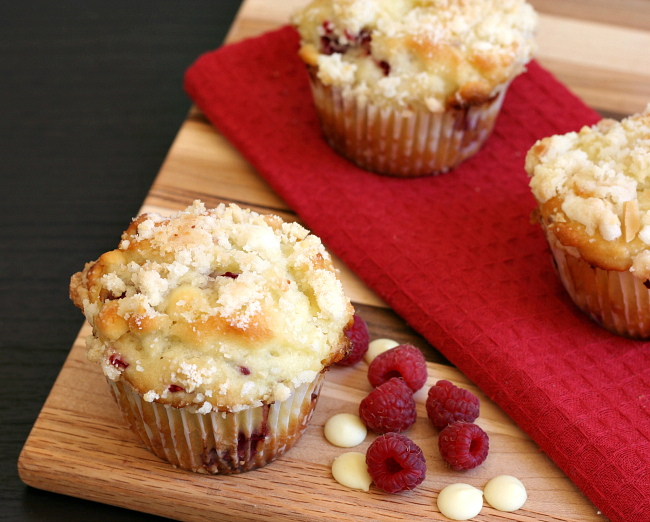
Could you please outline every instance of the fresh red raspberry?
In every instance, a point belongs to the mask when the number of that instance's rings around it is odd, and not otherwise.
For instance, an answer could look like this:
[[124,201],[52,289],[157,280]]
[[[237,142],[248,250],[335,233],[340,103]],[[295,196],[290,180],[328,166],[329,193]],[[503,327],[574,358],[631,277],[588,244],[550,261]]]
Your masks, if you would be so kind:
[[355,313],[353,325],[345,331],[346,336],[351,339],[353,347],[349,355],[344,359],[338,362],[339,365],[348,366],[358,363],[363,358],[369,347],[369,335],[367,326],[364,320]]
[[487,435],[478,425],[464,422],[454,422],[446,427],[440,432],[439,437],[438,444],[441,456],[452,468],[458,471],[472,469],[482,464],[488,455],[489,447],[489,440]]
[[456,421],[462,421],[470,423],[474,422],[479,415],[480,406],[479,399],[473,394],[465,389],[459,388],[447,380],[439,380],[436,384],[429,389],[426,405],[427,415],[435,427],[440,430],[449,424]]
[[374,359],[370,365],[368,372],[368,378],[371,385],[376,387],[384,383],[394,377],[401,377],[414,392],[423,387],[426,381],[428,373],[424,357],[420,350],[414,346],[407,344],[402,344],[380,354]]
[[417,418],[416,407],[412,391],[401,378],[392,378],[387,382],[377,387],[365,398],[360,402],[359,413],[360,417],[367,427],[378,433],[401,432],[413,425]]
[[406,436],[396,433],[388,433],[377,438],[369,447],[366,454],[366,461],[368,472],[376,486],[388,493],[395,493],[413,489],[424,480],[426,473],[426,462],[422,449]]

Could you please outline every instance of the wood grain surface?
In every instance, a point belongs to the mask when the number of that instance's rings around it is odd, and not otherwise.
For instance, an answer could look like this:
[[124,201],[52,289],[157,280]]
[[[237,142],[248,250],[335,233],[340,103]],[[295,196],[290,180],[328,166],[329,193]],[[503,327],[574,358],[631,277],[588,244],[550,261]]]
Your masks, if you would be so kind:
[[[490,478],[503,473],[518,476],[528,488],[529,499],[523,509],[509,515],[486,507],[474,520],[489,521],[580,521],[605,520],[598,510],[503,412],[388,308],[371,290],[338,260],[346,291],[360,314],[368,321],[372,338],[389,337],[420,346],[429,361],[429,385],[444,377],[478,394],[482,407],[479,423],[490,436],[490,454],[485,464],[463,474],[445,468],[437,452],[437,435],[425,417],[426,388],[417,393],[418,422],[406,433],[424,449],[428,465],[427,479],[416,491],[390,496],[373,487],[368,494],[340,487],[331,477],[330,464],[343,450],[327,443],[322,434],[323,423],[334,413],[357,411],[359,401],[370,391],[364,362],[353,368],[334,368],[329,372],[316,413],[304,436],[290,452],[266,468],[238,476],[210,477],[177,470],[148,453],[123,423],[99,369],[86,360],[83,340],[89,328],[82,329],[19,457],[20,478],[35,487],[181,520],[215,519],[217,515],[236,520],[350,520],[392,520],[397,518],[445,520],[434,503],[438,492],[449,483],[466,482],[481,488]],[[645,51],[650,45],[650,3],[642,0],[605,1],[570,0],[560,3],[549,0],[532,1],[541,14],[538,60],[592,107],[607,115],[619,116],[642,110],[650,99],[650,59]],[[210,206],[231,201],[264,213],[273,212],[289,220],[298,218],[197,110],[191,109],[145,201],[142,210],[168,213],[201,198]],[[286,24],[290,12],[305,1],[246,0],[228,36],[228,43]],[[358,450],[363,451],[374,437],[370,435]]]
[[[367,366],[364,361],[351,368],[335,367],[329,371],[314,417],[300,441],[285,455],[265,468],[235,476],[208,476],[178,470],[149,453],[125,425],[111,396],[100,368],[86,360],[84,339],[91,331],[86,325],[80,333],[22,453],[19,464],[22,480],[35,487],[186,521],[214,520],[218,514],[234,520],[391,520],[404,515],[411,520],[446,520],[436,508],[437,493],[446,485],[461,481],[481,488],[494,476],[509,474],[519,477],[527,487],[529,498],[523,509],[511,514],[501,513],[486,506],[475,521],[534,520],[596,521],[604,519],[570,481],[507,416],[456,369],[443,364],[429,363],[429,379],[424,388],[415,394],[419,420],[406,432],[425,452],[428,468],[426,481],[414,491],[398,495],[388,495],[373,487],[369,493],[347,489],[335,482],[330,473],[331,461],[346,451],[364,451],[376,435],[370,434],[360,446],[347,450],[330,445],[323,436],[323,425],[331,415],[342,412],[356,413],[359,402],[372,390],[366,379]],[[425,415],[426,390],[439,379],[447,379],[477,394],[481,401],[481,414],[478,422],[490,436],[490,453],[484,465],[469,472],[456,472],[445,466],[437,451],[437,434]],[[411,342],[426,350],[423,340],[404,326],[385,330],[395,319],[390,311],[381,308],[362,306],[358,312],[368,319],[372,332],[381,331],[401,342]]]

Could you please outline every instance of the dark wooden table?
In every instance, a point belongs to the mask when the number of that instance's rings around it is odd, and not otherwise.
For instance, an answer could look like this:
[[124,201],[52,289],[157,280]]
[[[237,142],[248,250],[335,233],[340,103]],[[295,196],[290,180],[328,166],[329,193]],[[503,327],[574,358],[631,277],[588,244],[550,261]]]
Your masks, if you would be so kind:
[[136,2],[120,0],[108,2],[67,1],[55,2],[42,1],[0,3],[0,195],[2,202],[0,233],[0,376],[4,397],[0,406],[0,520],[20,521],[85,520],[101,521],[158,520],[154,517],[30,488],[21,483],[16,468],[19,453],[84,319],[67,297],[68,278],[87,261],[112,248],[124,225],[137,213],[191,104],[182,89],[182,73],[200,53],[220,46],[241,0]]

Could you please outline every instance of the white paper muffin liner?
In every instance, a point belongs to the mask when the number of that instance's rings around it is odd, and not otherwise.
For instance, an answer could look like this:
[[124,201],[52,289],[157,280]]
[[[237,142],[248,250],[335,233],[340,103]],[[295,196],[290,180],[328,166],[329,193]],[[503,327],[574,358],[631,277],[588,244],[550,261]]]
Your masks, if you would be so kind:
[[380,107],[370,102],[366,98],[345,94],[341,88],[324,85],[311,70],[310,81],[315,105],[324,135],[330,146],[340,154],[364,169],[382,174],[403,177],[411,177],[443,173],[453,168],[479,150],[491,133],[500,110],[507,90],[507,84],[491,101],[462,109],[451,109],[438,113],[425,110],[410,110]]
[[180,468],[200,473],[221,474],[237,473],[261,467],[269,463],[287,451],[301,436],[313,414],[323,382],[324,373],[320,373],[313,382],[304,384],[295,389],[287,400],[240,411],[235,413],[212,412],[207,414],[194,413],[188,408],[177,408],[143,400],[141,395],[126,383],[107,380],[125,420],[152,453]]
[[650,290],[644,285],[644,281],[636,277],[629,271],[605,270],[591,265],[580,256],[576,249],[563,247],[555,235],[547,229],[546,236],[562,283],[575,304],[595,321],[608,330],[616,334],[639,339],[650,338]]

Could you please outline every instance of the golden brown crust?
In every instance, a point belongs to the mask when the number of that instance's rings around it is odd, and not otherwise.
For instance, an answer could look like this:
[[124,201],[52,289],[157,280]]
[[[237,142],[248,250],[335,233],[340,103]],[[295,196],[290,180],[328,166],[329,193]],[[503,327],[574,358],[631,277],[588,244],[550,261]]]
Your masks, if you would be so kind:
[[494,100],[499,95],[493,94],[489,84],[484,81],[475,81],[465,85],[456,93],[448,98],[446,102],[447,106],[457,109],[461,109],[472,106],[476,106],[477,107],[488,103]]
[[354,311],[344,294],[331,258],[318,239],[296,224],[284,223],[278,216],[261,216],[233,205],[208,211],[199,202],[171,218],[145,214],[134,220],[122,236],[121,248],[106,253],[71,278],[70,295],[75,305],[83,310],[94,331],[88,342],[88,357],[101,365],[110,380],[125,380],[146,399],[183,408],[189,405],[204,411],[235,411],[286,398],[293,388],[312,379],[327,366],[344,357],[351,347],[344,330],[351,323]]
[[555,235],[563,246],[575,248],[586,261],[592,266],[607,270],[626,271],[632,266],[632,257],[645,248],[640,240],[629,243],[622,239],[614,241],[604,241],[597,233],[593,235],[588,234],[584,225],[568,219],[564,213],[559,208],[562,201],[558,198],[553,198],[541,206],[540,213],[545,226]]
[[650,161],[648,138],[650,134],[650,113],[646,112],[617,122],[613,120],[604,120],[591,127],[583,127],[580,131],[542,139],[531,148],[526,157],[526,169],[531,177],[531,187],[539,206],[543,223],[567,249],[575,249],[574,255],[583,257],[591,266],[614,271],[629,271],[644,281],[650,276],[650,193],[644,188],[649,178],[647,166]]
[[311,44],[306,44],[301,46],[298,53],[299,58],[308,66],[317,66],[319,54],[315,45]]
[[308,66],[317,66],[319,78],[327,85],[343,88],[352,95],[370,98],[377,105],[396,107],[433,106],[432,99],[442,106],[450,99],[453,107],[477,104],[494,96],[522,71],[536,49],[533,39],[538,19],[531,6],[523,0],[314,0],[295,15],[292,21],[302,37],[299,56]]
[[72,276],[69,288],[69,297],[78,308],[83,309],[83,300],[87,298],[87,288],[88,284],[86,278],[88,267],[93,263],[87,263],[84,270],[81,272],[76,273]]

